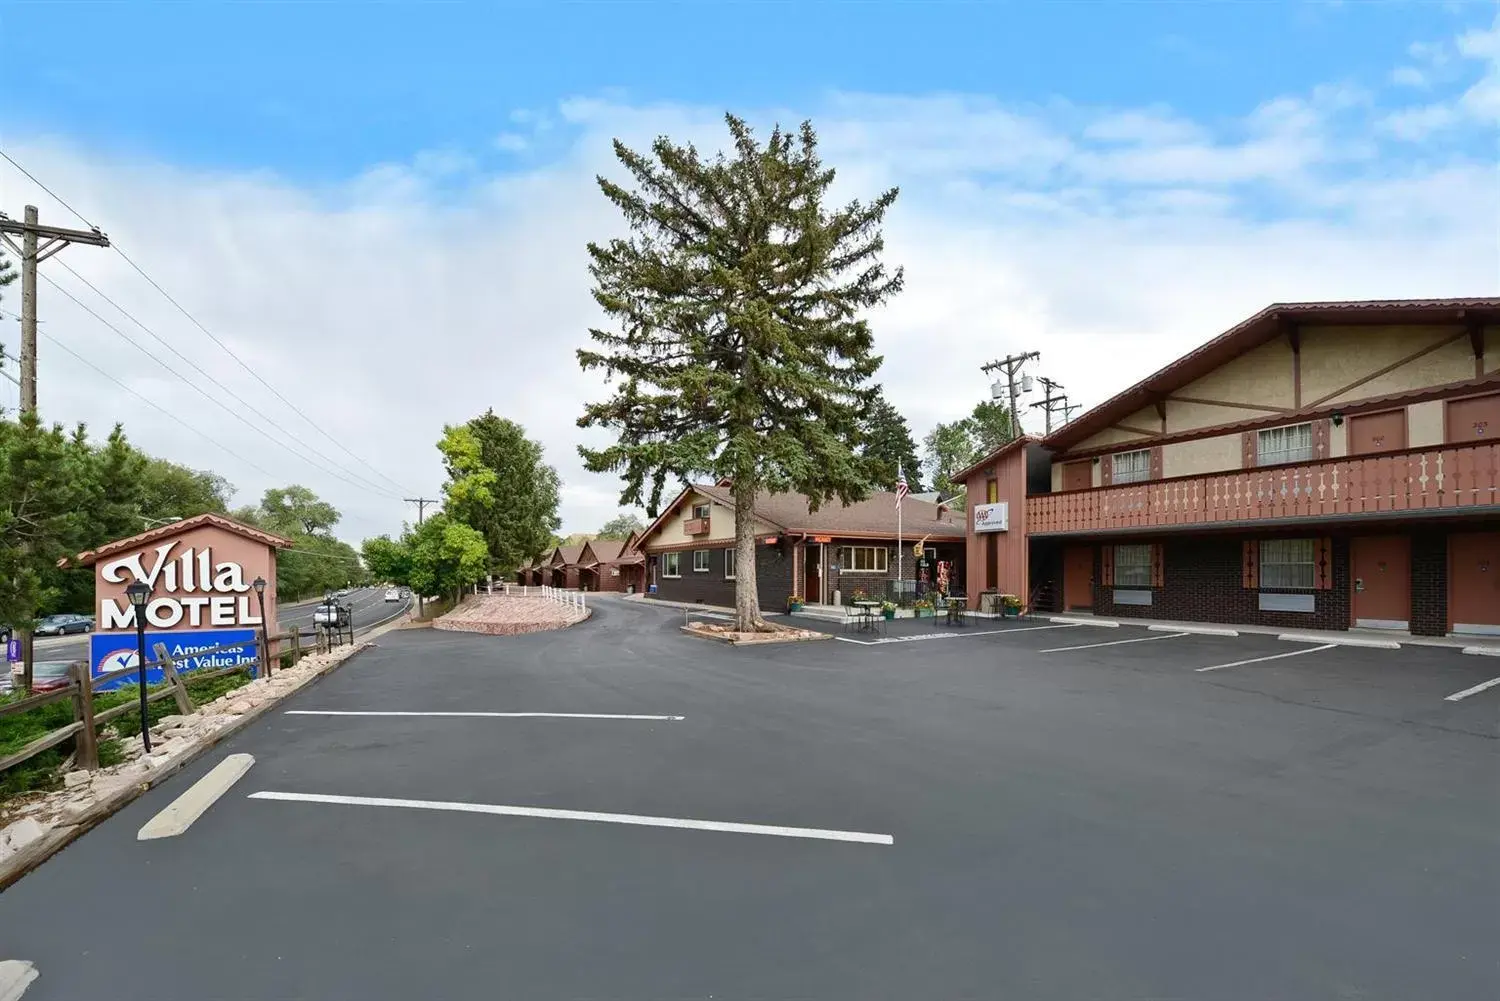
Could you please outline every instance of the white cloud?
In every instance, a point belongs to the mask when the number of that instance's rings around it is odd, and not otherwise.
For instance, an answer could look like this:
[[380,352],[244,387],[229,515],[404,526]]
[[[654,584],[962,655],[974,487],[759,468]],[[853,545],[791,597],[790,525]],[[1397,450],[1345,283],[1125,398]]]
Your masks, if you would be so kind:
[[1429,68],[1401,67],[1396,71],[1397,83],[1417,80],[1421,86],[1431,83],[1435,72],[1449,79],[1472,62],[1479,65],[1479,77],[1457,94],[1425,105],[1395,110],[1379,123],[1380,130],[1399,139],[1416,142],[1467,125],[1478,125],[1493,137],[1500,125],[1500,13],[1489,27],[1470,29],[1459,36],[1451,46],[1420,44],[1412,46],[1412,55]]
[[[639,149],[663,132],[713,150],[724,142],[720,110],[595,96],[497,119],[498,147],[548,131],[551,157],[529,156],[527,168],[492,174],[465,150],[414,151],[407,164],[379,164],[341,184],[302,188],[267,172],[204,171],[103,152],[80,140],[7,137],[6,149],[90,215],[203,322],[329,433],[400,483],[382,494],[341,481],[325,459],[303,462],[260,436],[258,415],[227,399],[228,415],[182,385],[42,283],[43,328],[199,430],[273,473],[263,475],[119,391],[42,339],[42,406],[51,419],[88,421],[100,433],[118,419],[144,448],[230,476],[248,502],[267,486],[303,481],[345,510],[348,539],[396,529],[409,512],[400,496],[437,496],[443,472],[433,445],[443,426],[492,408],[525,424],[563,475],[565,530],[592,530],[614,513],[618,481],[582,471],[575,446],[605,439],[575,427],[583,403],[605,392],[597,376],[580,374],[573,354],[598,316],[590,298],[584,244],[620,230],[592,178],[601,170],[617,176],[608,141],[617,135]],[[1334,85],[1305,95],[1271,96],[1236,122],[1191,121],[1165,107],[1090,109],[1063,101],[1019,108],[976,95],[831,95],[802,109],[759,109],[753,122],[815,120],[843,196],[868,196],[889,183],[904,189],[888,224],[889,260],[907,268],[906,293],[874,317],[886,388],[919,435],[988,394],[980,363],[1022,348],[1044,353],[1039,371],[1063,382],[1074,401],[1092,404],[1274,300],[1495,294],[1500,258],[1492,224],[1500,205],[1491,165],[1378,142],[1377,112],[1358,89]],[[195,361],[356,478],[376,476],[288,411],[111,253],[75,246],[63,259]],[[0,169],[0,205],[40,204],[49,222],[70,223],[62,209],[9,169]],[[43,269],[178,368],[185,368],[55,267]],[[15,325],[6,319],[0,338],[14,351]],[[1481,35],[1457,48],[1489,52]],[[1443,127],[1476,128],[1469,116]],[[14,285],[3,308],[19,307]]]

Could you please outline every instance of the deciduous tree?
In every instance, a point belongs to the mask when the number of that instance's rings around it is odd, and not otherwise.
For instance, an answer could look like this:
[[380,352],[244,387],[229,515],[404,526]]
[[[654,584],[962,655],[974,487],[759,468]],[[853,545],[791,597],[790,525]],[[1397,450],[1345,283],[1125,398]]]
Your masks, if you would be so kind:
[[623,540],[643,530],[645,526],[639,517],[632,512],[623,512],[606,522],[594,537],[600,539]]
[[492,409],[462,425],[444,427],[443,437],[438,444],[449,478],[444,487],[444,510],[452,517],[475,528],[484,536],[492,571],[505,576],[550,547],[553,532],[561,525],[558,513],[560,482],[555,469],[543,461],[544,451],[541,444],[528,438],[522,425],[495,414]]
[[[580,365],[618,381],[611,398],[587,406],[578,424],[614,430],[617,443],[601,449],[579,447],[589,470],[620,472],[624,481],[621,503],[642,504],[655,516],[667,481],[701,474],[730,479],[736,510],[736,551],[740,567],[755,565],[753,503],[758,491],[800,491],[816,506],[834,499],[849,502],[868,494],[870,465],[852,446],[877,391],[870,381],[880,365],[863,312],[900,291],[903,274],[884,267],[881,222],[898,194],[894,189],[835,208],[826,205],[835,173],[819,159],[817,137],[809,122],[793,133],[777,128],[760,144],[742,119],[725,115],[734,151],[705,159],[696,149],[660,137],[647,156],[616,140],[613,151],[634,184],[630,188],[600,176],[598,184],[630,226],[631,236],[588,246],[594,298],[616,327],[589,331],[597,349],[579,351]],[[754,573],[741,572],[736,579],[736,619],[739,629],[763,628]]]

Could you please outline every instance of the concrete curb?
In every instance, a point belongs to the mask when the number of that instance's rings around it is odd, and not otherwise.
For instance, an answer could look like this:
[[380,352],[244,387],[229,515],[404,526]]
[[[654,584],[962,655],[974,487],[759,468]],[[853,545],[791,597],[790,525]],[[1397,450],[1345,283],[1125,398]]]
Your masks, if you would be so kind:
[[267,713],[273,711],[287,699],[311,687],[327,675],[354,660],[373,645],[367,641],[383,629],[368,634],[348,657],[324,667],[278,699],[254,707],[220,730],[206,737],[203,742],[148,775],[142,782],[121,788],[99,802],[76,824],[56,827],[0,865],[0,892],[5,889],[60,851],[73,841],[139,797],[160,784],[225,740],[240,732]]
[[[554,623],[482,623],[457,620],[442,625],[447,616],[432,620],[430,624],[433,629],[446,632],[459,632],[497,637],[531,634],[548,631],[558,631],[579,625],[591,618],[594,613],[593,607],[585,607],[583,616],[570,622]],[[503,632],[493,632],[484,627],[498,625],[523,627]],[[482,628],[469,628],[476,625]]]
[[1241,634],[1235,629],[1224,627],[1202,626],[1174,626],[1158,624],[1153,624],[1146,627],[1150,631],[1229,637],[1236,637]]
[[1122,624],[1117,621],[1101,619],[1058,617],[1050,617],[1049,621],[1056,624],[1071,625],[1081,625],[1108,628],[1117,628]]
[[697,630],[688,625],[678,627],[681,631],[694,637],[735,646],[747,646],[807,642],[831,640],[834,636],[810,630],[815,635],[790,637],[768,634],[764,637],[748,638],[732,635],[713,634]]
[[1290,633],[1277,634],[1277,640],[1321,645],[1325,644],[1376,649],[1398,650],[1402,647],[1398,641],[1370,639],[1359,637],[1342,638],[1335,636],[1313,635]]
[[1500,646],[1469,646],[1461,649],[1463,654],[1470,655],[1500,657]]

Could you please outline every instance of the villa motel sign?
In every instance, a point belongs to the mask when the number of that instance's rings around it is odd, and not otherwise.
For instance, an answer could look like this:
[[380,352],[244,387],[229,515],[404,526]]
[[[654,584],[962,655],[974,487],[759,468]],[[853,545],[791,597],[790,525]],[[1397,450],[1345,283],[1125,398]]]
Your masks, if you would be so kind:
[[[291,541],[216,514],[204,514],[105,545],[78,556],[77,564],[95,567],[96,631],[90,638],[90,665],[94,677],[138,663],[134,612],[124,589],[139,578],[153,588],[146,610],[148,661],[156,643],[164,643],[179,671],[227,667],[255,661],[257,632],[264,624],[268,634],[276,632],[276,551],[291,546]],[[251,583],[259,576],[268,582],[264,596],[266,623],[262,623],[259,604]],[[209,654],[197,652],[239,642],[242,646]],[[147,669],[147,683],[161,679],[160,668]]]

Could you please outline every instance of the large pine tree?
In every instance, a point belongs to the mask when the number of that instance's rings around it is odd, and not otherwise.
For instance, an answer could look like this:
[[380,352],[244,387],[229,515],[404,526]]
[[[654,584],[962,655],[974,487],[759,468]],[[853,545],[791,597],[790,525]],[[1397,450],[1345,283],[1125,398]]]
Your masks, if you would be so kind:
[[[642,504],[655,516],[666,481],[702,474],[732,480],[738,566],[755,566],[753,502],[757,492],[796,490],[819,502],[857,500],[869,491],[871,464],[852,447],[878,390],[870,381],[881,363],[862,313],[899,292],[903,278],[882,265],[881,221],[898,194],[888,189],[871,202],[825,207],[834,172],[822,164],[810,122],[794,133],[776,128],[762,146],[742,119],[726,115],[734,152],[704,159],[695,148],[659,138],[647,157],[615,141],[615,155],[634,180],[634,190],[599,177],[603,194],[622,211],[631,237],[588,246],[595,299],[619,329],[590,329],[598,350],[579,350],[580,364],[617,380],[613,397],[587,406],[579,426],[612,428],[619,435],[614,446],[579,450],[592,471],[620,471],[625,482],[621,503]],[[742,630],[763,628],[754,573],[739,573],[736,580],[736,621]]]

